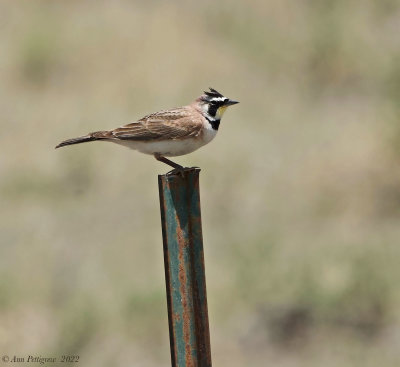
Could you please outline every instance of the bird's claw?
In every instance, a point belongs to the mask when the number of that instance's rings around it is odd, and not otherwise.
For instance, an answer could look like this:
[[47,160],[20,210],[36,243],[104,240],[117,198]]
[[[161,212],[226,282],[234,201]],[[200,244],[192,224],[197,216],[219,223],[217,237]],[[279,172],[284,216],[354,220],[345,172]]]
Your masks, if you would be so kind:
[[167,175],[176,175],[182,177],[180,178],[184,178],[186,172],[188,172],[194,170],[199,169],[199,167],[184,167],[183,166],[175,168],[167,173]]
[[174,175],[181,176],[183,179],[184,175],[184,167],[178,167],[166,173],[168,174],[165,175],[172,176]]

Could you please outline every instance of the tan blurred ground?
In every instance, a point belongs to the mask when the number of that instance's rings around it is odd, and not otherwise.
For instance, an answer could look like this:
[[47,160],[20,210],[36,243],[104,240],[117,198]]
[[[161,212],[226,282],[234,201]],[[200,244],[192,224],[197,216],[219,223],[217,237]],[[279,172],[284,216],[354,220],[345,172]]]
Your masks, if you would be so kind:
[[216,140],[205,148],[176,161],[202,167],[201,188],[213,362],[215,366],[310,366],[400,366],[400,224],[400,4],[397,0],[295,1],[112,1],[5,1],[0,2],[0,250],[0,353],[11,355],[80,354],[80,366],[170,366],[157,184],[156,175],[168,169],[156,160],[110,144],[88,144],[55,151],[54,147],[59,141],[95,130],[113,128],[160,109],[188,103],[209,86],[242,103],[227,112]]

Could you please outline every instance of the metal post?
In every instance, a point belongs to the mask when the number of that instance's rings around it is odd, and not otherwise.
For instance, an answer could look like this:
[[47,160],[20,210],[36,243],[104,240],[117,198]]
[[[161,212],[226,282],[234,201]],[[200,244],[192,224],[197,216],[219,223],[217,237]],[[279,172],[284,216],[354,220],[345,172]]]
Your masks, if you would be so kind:
[[199,168],[184,172],[183,177],[179,175],[158,175],[163,241],[169,328],[172,367],[211,367],[211,357],[207,303],[202,236],[199,188]]

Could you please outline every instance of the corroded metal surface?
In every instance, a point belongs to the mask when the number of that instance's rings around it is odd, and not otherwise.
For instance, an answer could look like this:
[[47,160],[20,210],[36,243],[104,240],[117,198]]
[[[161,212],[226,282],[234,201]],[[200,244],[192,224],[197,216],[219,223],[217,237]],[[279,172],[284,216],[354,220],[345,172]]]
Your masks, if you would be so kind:
[[159,186],[165,270],[171,354],[172,367],[211,367],[211,359],[205,276],[201,220],[199,188],[199,175],[200,169],[193,169],[181,175],[159,175]]

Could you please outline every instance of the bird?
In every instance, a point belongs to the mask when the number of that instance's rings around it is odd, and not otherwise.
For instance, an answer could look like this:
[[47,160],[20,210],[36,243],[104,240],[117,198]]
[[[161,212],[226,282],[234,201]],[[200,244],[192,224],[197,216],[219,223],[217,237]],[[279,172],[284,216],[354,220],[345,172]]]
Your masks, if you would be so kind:
[[227,108],[240,102],[225,97],[215,89],[209,87],[209,91],[204,91],[204,93],[190,104],[182,107],[174,108],[152,113],[136,121],[112,130],[90,132],[86,135],[62,141],[54,148],[94,141],[101,141],[112,142],[132,149],[145,154],[153,155],[155,159],[168,165],[179,171],[184,171],[184,167],[166,158],[189,154],[212,141],[216,136],[220,126],[221,119]]

